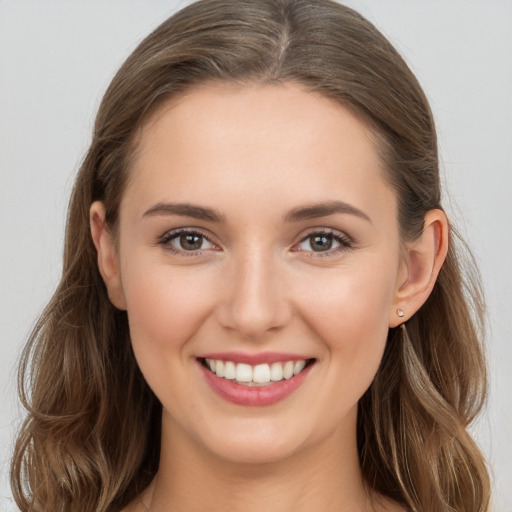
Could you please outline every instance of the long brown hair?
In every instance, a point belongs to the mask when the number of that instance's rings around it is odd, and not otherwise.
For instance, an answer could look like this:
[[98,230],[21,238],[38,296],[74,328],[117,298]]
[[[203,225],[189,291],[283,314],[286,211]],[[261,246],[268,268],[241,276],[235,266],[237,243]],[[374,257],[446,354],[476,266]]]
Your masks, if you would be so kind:
[[[89,229],[89,207],[95,199],[105,202],[109,227],[115,234],[118,212],[140,128],[159,105],[199,83],[212,80],[238,83],[293,82],[337,100],[357,113],[371,127],[390,182],[397,194],[402,239],[413,240],[421,233],[426,212],[441,206],[436,134],[431,112],[421,87],[399,54],[374,26],[351,9],[329,0],[203,0],[181,10],[150,34],[123,64],[106,92],[97,115],[92,142],[77,177],[69,206],[62,280],[30,337],[21,364],[19,381],[21,398],[29,413],[18,436],[10,477],[15,500],[22,511],[119,511],[149,484],[158,469],[161,406],[139,372],[130,344],[126,313],[111,306],[99,272]],[[478,278],[469,260],[464,266],[456,250],[456,233],[452,230],[448,256],[428,302],[408,321],[407,329],[390,329],[383,361],[373,383],[360,401],[357,433],[361,467],[368,486],[417,512],[486,512],[491,488],[484,459],[466,429],[483,405],[486,390],[485,367],[481,344],[483,309]]]

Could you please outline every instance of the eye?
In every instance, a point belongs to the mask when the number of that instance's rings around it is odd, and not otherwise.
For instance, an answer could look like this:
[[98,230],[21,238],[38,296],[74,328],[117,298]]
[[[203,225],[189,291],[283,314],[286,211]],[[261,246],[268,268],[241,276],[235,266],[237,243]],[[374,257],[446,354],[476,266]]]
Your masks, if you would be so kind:
[[325,253],[320,255],[327,255],[334,254],[352,247],[352,241],[345,235],[340,232],[323,230],[311,233],[302,239],[300,243],[295,246],[295,251],[303,251],[313,253]]
[[159,244],[174,253],[195,253],[201,251],[209,250],[218,248],[202,233],[194,230],[182,230],[172,231],[166,234],[159,240]]
[[332,234],[315,234],[309,236],[299,244],[300,250],[312,250],[316,252],[322,252],[327,251],[333,248],[333,244],[336,247],[340,245],[334,238]]

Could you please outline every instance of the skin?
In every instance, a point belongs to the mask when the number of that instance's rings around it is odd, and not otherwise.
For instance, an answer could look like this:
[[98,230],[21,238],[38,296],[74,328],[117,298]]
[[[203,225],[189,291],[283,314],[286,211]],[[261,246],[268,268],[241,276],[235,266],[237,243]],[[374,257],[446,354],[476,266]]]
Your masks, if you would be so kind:
[[[104,205],[95,202],[91,208],[91,229],[98,252],[98,264],[114,306],[127,310],[135,355],[146,380],[163,404],[161,465],[154,483],[126,510],[181,511],[208,511],[328,511],[401,510],[397,505],[364,489],[356,449],[357,402],[371,383],[381,360],[389,327],[395,327],[414,314],[430,294],[447,249],[447,221],[442,211],[428,212],[422,237],[406,244],[399,237],[395,192],[388,185],[371,133],[359,119],[335,102],[291,84],[242,86],[217,85],[200,86],[160,109],[144,127],[139,142],[138,153],[121,206],[119,230],[114,242],[104,222]],[[284,400],[270,406],[250,407],[227,402],[208,387],[196,359],[204,353],[234,351],[252,354],[272,351],[300,354],[316,360],[303,384]],[[222,222],[166,212],[147,214],[156,204],[185,203],[213,209],[222,216]],[[341,201],[352,208],[312,218],[285,219],[296,208]],[[184,227],[205,236],[199,251],[187,251],[169,234]],[[329,250],[312,251],[311,235],[321,232],[341,237]]]

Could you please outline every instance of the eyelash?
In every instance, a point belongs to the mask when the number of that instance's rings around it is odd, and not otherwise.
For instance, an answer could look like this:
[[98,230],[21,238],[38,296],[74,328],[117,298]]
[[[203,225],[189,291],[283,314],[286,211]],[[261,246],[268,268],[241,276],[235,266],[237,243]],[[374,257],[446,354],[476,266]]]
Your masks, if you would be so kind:
[[306,251],[299,249],[295,252],[305,252],[310,257],[330,257],[349,250],[354,247],[354,241],[345,234],[333,229],[318,229],[313,231],[312,231],[302,238],[300,242],[295,247],[314,237],[323,236],[332,237],[332,240],[338,243],[338,247],[324,251],[316,251],[312,250]]
[[190,256],[194,256],[199,254],[203,251],[201,249],[193,251],[189,251],[182,249],[177,249],[171,245],[172,240],[177,239],[184,235],[197,235],[211,244],[215,247],[217,247],[204,232],[197,228],[180,228],[182,229],[175,230],[168,232],[161,237],[158,241],[158,245],[160,245],[173,254]]
[[[319,251],[298,249],[294,249],[294,252],[301,252],[307,254],[308,257],[329,257],[349,250],[353,248],[354,244],[353,240],[346,235],[333,229],[318,229],[310,232],[301,239],[299,243],[295,244],[294,248],[299,246],[306,241],[316,236],[323,236],[332,237],[332,240],[338,243],[338,247],[324,251]],[[190,251],[175,248],[171,244],[172,241],[184,235],[196,235],[216,247],[218,246],[201,230],[197,228],[183,228],[168,232],[158,239],[157,244],[163,247],[170,253],[189,257],[201,254],[205,250],[201,249]]]

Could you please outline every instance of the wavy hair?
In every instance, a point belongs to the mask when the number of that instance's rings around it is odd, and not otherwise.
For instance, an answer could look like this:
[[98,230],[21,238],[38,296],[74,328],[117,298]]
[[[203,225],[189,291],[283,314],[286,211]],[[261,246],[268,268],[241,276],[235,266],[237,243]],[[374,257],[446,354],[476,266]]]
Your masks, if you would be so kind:
[[[92,142],[77,176],[68,210],[62,278],[54,295],[41,316],[24,350],[19,375],[20,396],[28,414],[18,436],[11,468],[11,483],[15,499],[22,512],[112,512],[119,511],[147,486],[156,473],[159,463],[161,406],[141,375],[132,352],[126,313],[111,305],[97,267],[97,256],[89,230],[89,209],[94,200],[104,201],[108,226],[115,234],[119,207],[142,126],[160,105],[197,84],[209,81],[236,83],[296,83],[344,104],[371,127],[389,181],[397,195],[402,240],[413,240],[421,233],[426,212],[442,207],[435,126],[426,97],[408,66],[384,36],[358,13],[331,0],[202,0],[179,11],[143,40],[118,71],[105,94],[97,114]],[[407,322],[407,329],[391,328],[379,372],[359,404],[357,434],[361,468],[367,485],[413,512],[485,512],[489,504],[490,486],[485,461],[466,428],[483,406],[486,390],[485,362],[482,349],[483,307],[478,276],[469,258],[464,264],[456,250],[457,235],[452,228],[448,255],[433,291],[424,306]]]

